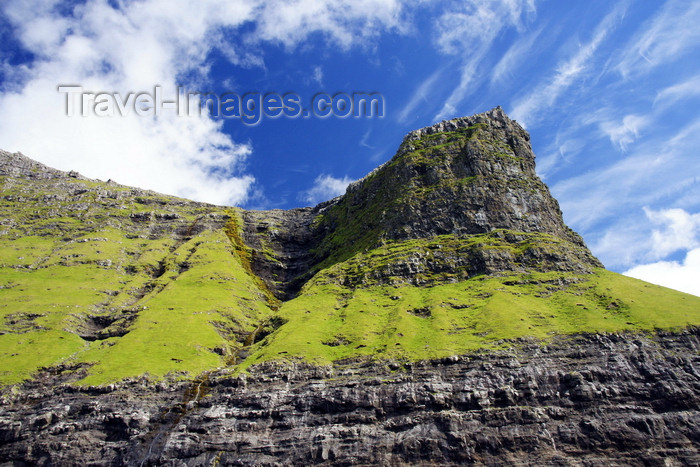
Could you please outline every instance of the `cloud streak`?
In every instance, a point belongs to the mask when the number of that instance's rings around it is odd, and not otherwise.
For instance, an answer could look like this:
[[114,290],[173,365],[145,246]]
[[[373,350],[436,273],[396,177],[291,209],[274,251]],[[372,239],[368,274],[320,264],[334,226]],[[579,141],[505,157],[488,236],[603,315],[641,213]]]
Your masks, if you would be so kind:
[[421,104],[425,104],[428,103],[434,88],[439,81],[439,79],[442,73],[442,68],[435,71],[422,82],[413,93],[409,101],[398,114],[398,121],[401,123],[405,123],[410,120],[411,116]]
[[681,0],[670,0],[663,5],[660,12],[646,23],[639,30],[616,59],[616,68],[623,77],[628,78],[647,73],[653,69],[679,59],[695,49],[700,39],[700,30],[697,26],[700,22],[700,3]]
[[609,121],[600,122],[599,126],[600,130],[610,139],[611,143],[625,153],[628,146],[634,142],[639,136],[641,130],[650,124],[650,118],[645,116],[633,115],[626,115],[619,124]]
[[470,1],[460,3],[454,8],[447,9],[435,22],[435,45],[442,54],[459,56],[461,61],[459,69],[459,83],[450,94],[433,120],[455,117],[458,106],[474,91],[480,68],[488,55],[497,36],[505,29],[513,27],[519,30],[523,27],[524,17],[533,17],[536,11],[534,0],[492,0],[484,2]]
[[539,117],[540,112],[551,107],[567,89],[571,87],[580,77],[589,71],[590,64],[598,50],[623,16],[626,8],[626,1],[619,4],[603,18],[594,31],[590,40],[579,47],[578,51],[566,60],[559,63],[552,76],[533,90],[528,90],[526,95],[516,100],[511,113],[512,117],[525,125],[534,123]]
[[498,63],[494,66],[491,77],[491,86],[495,86],[505,80],[512,78],[513,70],[519,66],[525,59],[544,29],[541,28],[536,31],[528,35],[524,38],[515,42],[506,52],[501,58]]
[[654,100],[653,104],[656,110],[665,110],[678,102],[694,98],[700,97],[700,74],[684,81],[665,88],[658,92]]

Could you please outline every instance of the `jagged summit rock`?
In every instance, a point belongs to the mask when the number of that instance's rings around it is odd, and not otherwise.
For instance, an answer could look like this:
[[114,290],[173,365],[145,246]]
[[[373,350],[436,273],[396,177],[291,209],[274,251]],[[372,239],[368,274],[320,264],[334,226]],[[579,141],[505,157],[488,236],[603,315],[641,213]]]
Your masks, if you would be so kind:
[[[392,238],[415,238],[444,234],[480,234],[499,229],[547,233],[581,244],[582,240],[564,225],[559,207],[535,172],[535,156],[530,146],[528,133],[498,107],[482,114],[445,121],[408,133],[393,158],[369,176],[349,188],[346,197],[352,197],[351,205],[386,201],[398,209],[384,213],[389,229],[385,236]],[[386,215],[392,215],[394,219],[389,220]]]
[[62,178],[66,177],[86,179],[76,172],[65,172],[51,168],[26,156],[19,152],[11,153],[0,149],[0,176],[8,176],[21,177],[31,179],[39,179]]

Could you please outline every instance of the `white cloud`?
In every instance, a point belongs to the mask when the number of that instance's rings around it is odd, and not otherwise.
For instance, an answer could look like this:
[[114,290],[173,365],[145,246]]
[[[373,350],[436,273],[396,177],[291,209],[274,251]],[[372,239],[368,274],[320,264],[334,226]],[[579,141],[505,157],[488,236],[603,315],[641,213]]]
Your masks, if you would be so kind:
[[688,252],[682,263],[675,261],[663,261],[637,266],[626,271],[622,274],[632,277],[699,296],[700,296],[700,248],[696,248]]
[[700,40],[700,30],[697,26],[700,22],[700,3],[684,0],[671,0],[665,3],[658,14],[640,27],[638,32],[624,49],[617,61],[617,69],[623,77],[629,77],[636,74],[644,74],[655,68],[679,59],[687,53],[696,53],[697,44]]
[[612,144],[618,147],[621,151],[625,152],[628,146],[632,143],[639,137],[639,133],[642,129],[650,124],[650,118],[645,116],[635,115],[631,115],[624,116],[620,123],[614,123],[610,121],[599,122],[599,127],[602,132],[608,136]]
[[371,145],[367,142],[370,136],[371,136],[372,130],[371,128],[368,128],[363,135],[359,143],[360,146],[365,147],[369,149],[376,149]]
[[461,66],[459,70],[460,80],[459,84],[452,91],[437,114],[434,118],[435,121],[459,117],[457,108],[462,101],[471,93],[473,88],[472,84],[477,74],[477,69],[481,61],[486,54],[486,49],[481,49]]
[[656,211],[646,208],[643,209],[647,217],[653,224],[663,226],[662,230],[654,230],[652,233],[652,252],[655,257],[662,258],[676,251],[685,249],[686,250],[700,246],[700,213],[696,214],[690,214],[684,210],[676,208]]
[[[145,0],[137,2],[117,2],[115,7],[103,0],[88,0],[72,7],[70,14],[59,14],[59,0],[8,0],[0,8],[16,30],[17,40],[37,58],[29,65],[7,75],[0,97],[0,148],[20,152],[57,168],[78,170],[89,177],[107,179],[219,204],[241,204],[252,194],[253,177],[245,173],[245,160],[253,154],[250,145],[234,141],[223,131],[222,124],[205,116],[179,118],[165,113],[158,118],[136,117],[68,117],[64,115],[65,96],[57,92],[57,86],[62,84],[81,85],[88,91],[117,93],[151,91],[156,84],[175,95],[176,82],[195,87],[206,83],[208,73],[207,56],[212,49],[218,48],[234,63],[250,66],[263,65],[263,57],[255,55],[256,45],[264,41],[282,43],[291,48],[315,33],[323,34],[329,42],[346,48],[371,44],[370,39],[386,29],[400,29],[401,4],[397,1],[373,0],[349,1],[288,0],[280,1],[243,0],[236,2],[225,0]],[[254,26],[244,34],[237,29],[244,24]]]
[[[204,116],[183,118],[167,113],[156,119],[130,115],[126,117],[69,117],[65,115],[65,96],[56,90],[60,84],[79,84],[90,91],[126,94],[130,92],[152,91],[155,85],[161,85],[174,96],[177,73],[200,66],[204,51],[212,46],[204,40],[208,28],[215,26],[206,18],[212,2],[199,8],[153,0],[149,2],[131,3],[118,10],[102,2],[92,1],[76,6],[72,17],[59,16],[52,1],[12,2],[6,4],[5,11],[19,30],[19,38],[25,47],[38,55],[26,80],[10,92],[0,94],[0,140],[5,149],[20,151],[47,164],[64,170],[75,169],[90,177],[115,179],[119,182],[220,204],[237,204],[245,200],[254,178],[242,172],[244,161],[252,150],[247,144],[237,144],[221,131],[221,125]],[[251,10],[235,11],[237,21],[246,20]],[[43,25],[37,32],[36,21]]]
[[624,213],[611,225],[606,228],[592,246],[594,253],[601,258],[606,265],[621,268],[628,269],[632,266],[666,260],[668,256],[677,252],[691,250],[700,247],[700,213],[692,214],[683,209],[677,208],[654,210],[644,207],[640,216],[635,212]]
[[650,240],[648,226],[644,224],[644,217],[634,213],[624,217],[602,232],[598,232],[599,236],[592,235],[588,238],[591,251],[600,259],[607,268],[619,271],[639,263],[649,250]]
[[303,40],[311,33],[318,32],[324,34],[341,47],[346,49],[354,45],[359,41],[366,45],[370,45],[370,40],[386,29],[402,30],[404,26],[401,20],[402,3],[398,0],[271,0],[264,2],[256,2],[260,5],[256,15],[258,23],[255,34],[256,39],[283,43],[286,47],[293,47]]
[[654,101],[654,107],[666,109],[677,102],[691,98],[700,96],[700,75],[691,78],[683,82],[665,88],[658,92]]
[[324,77],[323,69],[319,66],[315,66],[313,69],[311,80],[322,86],[323,83],[323,75]]
[[654,178],[654,173],[661,173],[664,167],[664,154],[645,153],[631,156],[605,167],[557,182],[552,186],[552,190],[562,206],[562,210],[568,214],[568,222],[579,228],[588,228],[616,214],[624,213],[631,203],[637,206],[641,203],[650,203],[659,195],[656,191],[649,189]]
[[312,188],[301,194],[299,198],[311,205],[315,205],[323,201],[326,201],[345,193],[346,188],[353,180],[346,176],[341,179],[330,176],[331,175],[323,174],[317,177]]
[[623,16],[628,2],[623,2],[616,5],[614,9],[606,15],[596,28],[589,42],[580,46],[577,52],[567,60],[559,63],[551,78],[537,87],[533,90],[528,90],[525,96],[517,100],[510,114],[524,126],[537,120],[539,112],[552,106],[561,95],[569,88],[583,75],[589,71],[590,64],[599,48]]
[[515,42],[501,58],[492,71],[491,84],[493,86],[505,80],[513,78],[513,71],[526,59],[527,55],[544,29],[541,28],[536,31],[528,35],[524,38]]
[[[442,73],[442,68],[435,71],[419,85],[412,95],[409,101],[398,114],[398,120],[400,123],[404,123],[408,121],[415,110],[422,104],[427,104],[434,88],[439,81],[439,79]],[[423,112],[419,112],[420,115]]]
[[484,43],[490,43],[497,34],[506,26],[522,27],[522,15],[532,15],[535,11],[535,5],[533,0],[497,0],[477,1],[471,0],[464,2],[458,2],[455,9],[451,9],[443,13],[436,21],[436,44],[441,52],[447,54],[463,54],[465,46]]
[[[642,206],[658,206],[678,197],[696,185],[700,171],[700,159],[695,157],[696,149],[700,143],[700,118],[670,133],[656,134],[654,139],[646,139],[621,159],[613,158],[599,162],[577,175],[562,179],[550,187],[560,203],[570,225],[576,230],[586,230],[623,219],[627,219],[633,214],[642,218],[638,228],[648,228],[649,220],[642,216]],[[675,205],[690,211],[700,208],[700,202],[696,199]]]
[[575,157],[585,149],[587,141],[581,138],[577,138],[569,134],[558,132],[553,142],[544,152],[544,156],[538,156],[536,169],[539,176],[545,181],[550,174],[561,167],[560,161],[564,161],[566,164],[570,164]]

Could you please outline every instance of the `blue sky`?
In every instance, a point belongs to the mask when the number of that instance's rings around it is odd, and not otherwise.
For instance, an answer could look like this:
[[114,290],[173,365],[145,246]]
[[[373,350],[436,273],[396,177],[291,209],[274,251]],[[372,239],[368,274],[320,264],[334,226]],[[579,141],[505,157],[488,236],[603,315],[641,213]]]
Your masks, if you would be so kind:
[[[688,1],[510,0],[462,1],[337,0],[234,1],[112,0],[7,0],[0,7],[0,148],[20,152],[56,168],[219,204],[268,209],[311,205],[342,193],[346,185],[391,158],[405,133],[441,120],[478,113],[499,105],[531,133],[538,171],[560,203],[567,223],[580,233],[607,268],[700,295],[700,19],[700,3]],[[380,92],[385,104],[383,117],[264,117],[254,126],[235,118],[213,118],[207,115],[180,116],[164,111],[158,115],[66,116],[66,94],[57,91],[59,85],[79,85],[87,92],[126,96],[160,87],[167,98],[176,95],[178,85],[190,91],[222,93],[296,93],[305,108],[316,93]]]

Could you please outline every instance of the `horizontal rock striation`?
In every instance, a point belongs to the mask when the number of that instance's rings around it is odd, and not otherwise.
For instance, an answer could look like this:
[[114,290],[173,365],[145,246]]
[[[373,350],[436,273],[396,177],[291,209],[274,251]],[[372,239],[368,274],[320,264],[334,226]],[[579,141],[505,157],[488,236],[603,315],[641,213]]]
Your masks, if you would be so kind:
[[487,465],[698,465],[700,433],[700,366],[698,329],[647,336],[628,334],[576,336],[556,339],[547,346],[517,342],[506,350],[416,363],[387,362],[380,364],[349,362],[330,367],[316,367],[303,364],[265,364],[255,367],[249,375],[210,374],[190,383],[152,384],[145,380],[125,382],[101,388],[55,387],[56,377],[49,374],[15,392],[4,395],[0,415],[0,459],[7,465],[166,465],[170,466],[235,465],[462,465],[472,463]]

